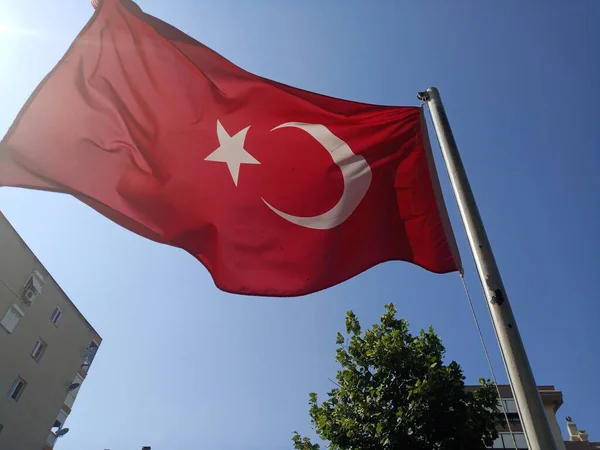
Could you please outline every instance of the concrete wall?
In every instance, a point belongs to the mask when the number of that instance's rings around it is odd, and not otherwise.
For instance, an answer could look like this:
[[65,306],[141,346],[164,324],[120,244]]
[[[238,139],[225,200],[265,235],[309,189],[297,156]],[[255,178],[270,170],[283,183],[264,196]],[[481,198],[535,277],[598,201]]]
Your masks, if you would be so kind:
[[[4,426],[0,434],[0,450],[35,450],[43,448],[50,431],[67,395],[67,388],[78,372],[89,344],[94,339],[100,344],[100,338],[20,238],[4,217],[0,213],[0,279],[5,283],[0,282],[0,321],[13,303],[17,304],[25,314],[11,334],[0,326],[0,424]],[[38,270],[44,278],[42,293],[30,305],[15,296],[9,287],[19,293],[34,270]],[[13,382],[18,375],[28,383],[17,403],[6,396]],[[39,337],[48,344],[45,352],[39,363],[30,354]],[[62,316],[56,326],[49,319],[56,305],[62,310]]]
[[551,404],[544,404],[545,411],[557,445],[557,450],[566,450],[566,448],[556,416],[555,410],[555,406]]

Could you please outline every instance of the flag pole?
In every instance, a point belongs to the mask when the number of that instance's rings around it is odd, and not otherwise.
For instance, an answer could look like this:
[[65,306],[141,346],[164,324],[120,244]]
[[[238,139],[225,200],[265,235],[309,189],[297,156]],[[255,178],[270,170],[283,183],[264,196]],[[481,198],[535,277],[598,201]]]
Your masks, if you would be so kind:
[[418,94],[418,98],[428,104],[434,127],[449,175],[450,180],[486,299],[505,365],[529,446],[530,450],[557,450],[556,445],[523,343],[503,283],[496,261],[463,164],[438,89],[433,87]]

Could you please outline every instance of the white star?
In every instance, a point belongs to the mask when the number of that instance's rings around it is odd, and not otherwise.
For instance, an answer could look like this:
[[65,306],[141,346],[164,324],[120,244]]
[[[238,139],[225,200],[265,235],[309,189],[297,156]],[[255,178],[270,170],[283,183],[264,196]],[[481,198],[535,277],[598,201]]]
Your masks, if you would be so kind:
[[219,121],[217,121],[217,133],[220,146],[204,159],[208,161],[221,162],[226,163],[235,184],[237,187],[240,167],[241,164],[261,164],[253,156],[244,149],[244,142],[249,126],[232,136],[230,136]]

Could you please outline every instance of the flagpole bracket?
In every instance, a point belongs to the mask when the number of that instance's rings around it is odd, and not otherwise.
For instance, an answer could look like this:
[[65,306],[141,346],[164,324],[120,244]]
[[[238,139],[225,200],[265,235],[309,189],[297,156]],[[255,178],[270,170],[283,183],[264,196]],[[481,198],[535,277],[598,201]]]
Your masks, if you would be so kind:
[[423,102],[426,103],[431,99],[430,95],[428,91],[422,91],[417,93],[417,98]]

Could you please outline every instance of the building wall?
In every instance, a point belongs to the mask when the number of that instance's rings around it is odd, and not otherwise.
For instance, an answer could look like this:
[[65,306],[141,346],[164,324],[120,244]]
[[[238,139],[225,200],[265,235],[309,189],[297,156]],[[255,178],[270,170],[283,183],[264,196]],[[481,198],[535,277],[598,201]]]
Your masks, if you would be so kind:
[[[538,386],[539,391],[550,426],[557,446],[557,450],[566,450],[566,446],[562,436],[560,428],[556,417],[556,413],[563,403],[562,393],[556,390],[554,386],[547,386]],[[500,396],[505,400],[514,400],[513,394],[509,385],[499,385]],[[523,428],[518,415],[513,417],[510,423],[510,427],[513,433],[523,433]],[[498,430],[503,434],[509,434],[510,431],[503,421],[499,426]],[[509,438],[509,446],[502,447],[499,442],[494,448],[511,448],[512,442]],[[480,386],[466,386],[466,390],[477,390]],[[516,408],[515,411],[506,411],[509,413],[516,412]]]
[[556,411],[554,405],[545,403],[544,406],[547,417],[555,440],[557,445],[557,450],[566,450],[566,448],[561,432],[556,416]]
[[[79,371],[89,345],[93,339],[100,345],[101,339],[52,278],[2,215],[0,214],[0,292],[0,321],[13,303],[25,313],[11,334],[0,325],[0,423],[2,427],[0,434],[0,450],[33,450],[42,449],[67,396],[67,389]],[[35,269],[43,275],[42,293],[29,305],[15,295],[12,291],[20,294],[22,288]],[[28,383],[17,403],[9,398],[7,394],[18,375]],[[36,361],[30,354],[39,337],[47,343],[47,347],[40,361]],[[56,305],[62,310],[62,316],[56,325],[49,320]]]

